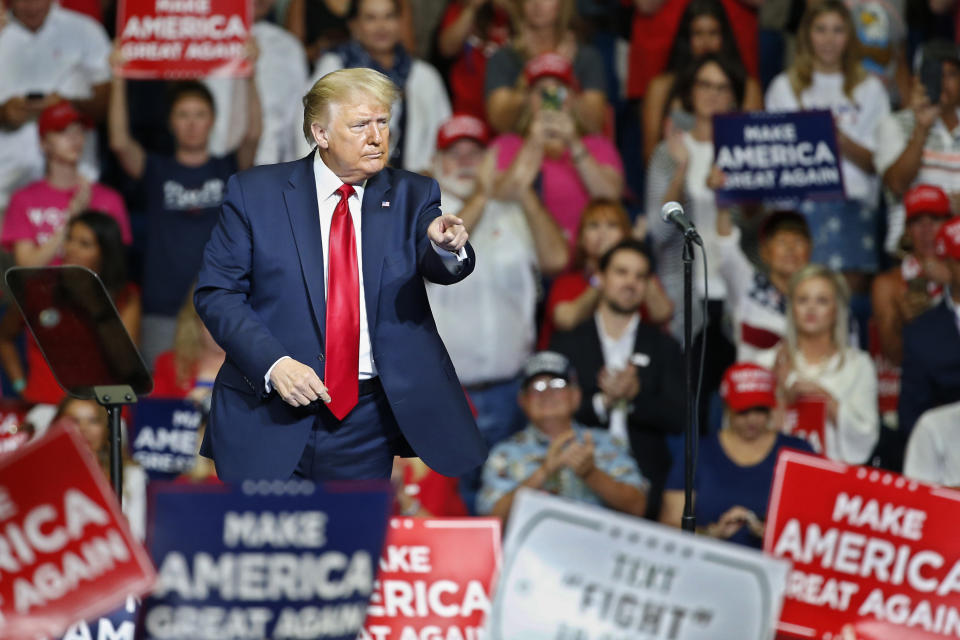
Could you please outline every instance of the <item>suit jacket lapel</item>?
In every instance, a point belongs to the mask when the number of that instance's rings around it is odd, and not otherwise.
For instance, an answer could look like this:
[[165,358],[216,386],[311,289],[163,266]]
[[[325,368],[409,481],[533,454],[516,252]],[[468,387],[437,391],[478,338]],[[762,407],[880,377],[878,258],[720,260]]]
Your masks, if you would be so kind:
[[313,165],[315,152],[296,163],[283,194],[309,298],[322,339],[325,329],[324,254]]
[[362,268],[367,316],[367,323],[372,341],[376,326],[382,266],[386,255],[384,247],[394,219],[398,203],[391,202],[392,181],[389,169],[385,169],[368,180],[364,192],[361,213],[361,236],[363,260]]

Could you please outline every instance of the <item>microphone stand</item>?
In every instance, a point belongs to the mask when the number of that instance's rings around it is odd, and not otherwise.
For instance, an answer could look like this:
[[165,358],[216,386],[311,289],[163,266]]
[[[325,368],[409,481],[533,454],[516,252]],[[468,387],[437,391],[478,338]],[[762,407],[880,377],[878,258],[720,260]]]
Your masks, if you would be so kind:
[[691,232],[684,233],[684,242],[682,255],[683,267],[684,343],[685,374],[684,379],[685,400],[684,445],[684,505],[681,526],[683,531],[695,532],[695,517],[693,509],[694,453],[695,439],[698,435],[695,428],[696,409],[694,405],[693,373],[692,314],[692,283],[693,247],[696,230]]

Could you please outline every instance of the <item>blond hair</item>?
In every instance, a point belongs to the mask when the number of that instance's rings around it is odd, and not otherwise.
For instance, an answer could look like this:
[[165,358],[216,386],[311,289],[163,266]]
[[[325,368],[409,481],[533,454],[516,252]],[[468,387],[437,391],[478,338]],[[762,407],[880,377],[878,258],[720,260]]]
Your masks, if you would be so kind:
[[814,20],[827,13],[834,13],[840,16],[846,28],[847,42],[842,56],[841,67],[844,79],[843,90],[846,96],[852,100],[854,89],[867,78],[867,73],[861,63],[862,56],[860,44],[851,13],[841,0],[824,0],[816,4],[809,5],[803,16],[798,30],[797,49],[793,63],[787,72],[787,77],[798,102],[802,93],[812,84],[813,78],[814,56],[811,33]]
[[809,264],[796,273],[791,279],[788,289],[786,339],[791,356],[795,356],[797,349],[797,330],[794,312],[794,299],[797,290],[802,283],[812,279],[820,278],[826,281],[832,286],[835,297],[836,312],[832,336],[834,344],[841,356],[841,362],[848,345],[849,317],[848,307],[850,298],[848,288],[845,280],[839,273],[823,265],[817,264]]
[[[557,46],[571,28],[576,12],[574,0],[558,0],[559,4],[557,21],[554,27],[554,35]],[[525,23],[524,12],[524,6],[528,0],[512,0],[506,3],[506,8],[510,16],[514,34],[521,34]],[[531,56],[531,52],[527,51],[525,44],[515,40],[514,44],[517,50],[521,52],[524,58]]]
[[177,315],[173,346],[175,368],[177,383],[182,386],[188,383],[191,379],[203,349],[202,338],[201,320],[193,303],[194,288],[192,286]]
[[360,96],[372,98],[388,111],[399,96],[400,90],[386,75],[369,68],[351,68],[338,70],[327,74],[318,80],[302,99],[304,109],[303,132],[307,142],[313,145],[312,125],[317,122],[326,123],[331,105],[340,104]]

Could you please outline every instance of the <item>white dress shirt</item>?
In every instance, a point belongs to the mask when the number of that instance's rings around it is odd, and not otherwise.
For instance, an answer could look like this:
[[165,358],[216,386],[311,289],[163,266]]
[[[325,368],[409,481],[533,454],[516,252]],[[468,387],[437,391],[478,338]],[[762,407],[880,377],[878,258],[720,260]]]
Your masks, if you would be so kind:
[[[362,250],[362,202],[366,181],[360,185],[353,185],[355,193],[348,198],[348,205],[356,238],[359,288],[359,353],[358,370],[360,381],[376,377],[377,373],[371,346],[365,301]],[[316,153],[314,157],[314,173],[318,204],[324,264],[324,295],[327,296],[330,246],[329,240],[332,218],[336,207],[340,200],[340,195],[337,191],[344,183],[322,160],[320,154]],[[445,250],[432,243],[433,248],[442,257],[447,268],[454,270],[457,264],[468,257],[464,248],[457,255]],[[284,356],[276,361],[265,374],[265,387],[267,392],[271,391],[270,375],[278,362],[291,356]]]
[[960,486],[960,427],[960,403],[953,403],[924,412],[917,421],[907,445],[903,469],[904,475],[919,481],[951,487]]
[[[636,340],[636,334],[640,319],[639,313],[635,313],[624,331],[619,338],[613,338],[606,333],[601,314],[598,310],[594,316],[602,349],[604,367],[613,372],[620,371],[626,368],[630,362]],[[609,430],[611,435],[625,442],[629,442],[627,425],[628,411],[628,402],[619,402],[609,410]],[[603,392],[597,392],[592,400],[595,413],[602,421],[608,412],[603,403]]]

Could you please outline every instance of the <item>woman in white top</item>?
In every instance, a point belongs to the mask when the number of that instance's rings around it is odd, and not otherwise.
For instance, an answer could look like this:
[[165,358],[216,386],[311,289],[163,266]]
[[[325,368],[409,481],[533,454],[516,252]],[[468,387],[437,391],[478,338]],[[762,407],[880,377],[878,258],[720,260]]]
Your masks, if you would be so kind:
[[[692,117],[688,127],[681,127],[674,118],[668,126],[665,140],[655,149],[648,169],[646,203],[648,229],[652,240],[660,279],[676,308],[680,308],[682,291],[682,238],[673,225],[662,222],[660,214],[662,205],[670,200],[685,204],[686,212],[695,222],[702,237],[708,256],[709,294],[712,300],[722,301],[726,294],[725,285],[713,266],[717,264],[716,249],[717,208],[713,183],[708,181],[714,161],[713,118],[715,114],[739,110],[744,100],[746,77],[741,67],[716,54],[708,54],[695,61],[677,80],[675,91],[683,107]],[[682,328],[682,314],[675,314],[670,330],[678,337]],[[703,295],[703,272],[694,277],[699,296]],[[700,305],[694,304],[694,327],[701,325]],[[702,269],[702,261],[696,260],[697,268]]]
[[871,159],[876,145],[876,129],[881,119],[890,112],[890,99],[881,81],[867,73],[862,66],[859,44],[851,14],[841,0],[825,0],[818,3],[810,3],[798,30],[797,51],[793,64],[773,80],[766,94],[766,107],[768,111],[831,110],[836,124],[846,201],[806,202],[801,205],[812,232],[814,249],[813,260],[845,272],[874,272],[877,268],[878,247],[876,221],[880,182]]
[[778,355],[776,369],[781,401],[786,408],[802,399],[821,398],[825,407],[825,421],[823,437],[824,454],[829,458],[852,464],[865,463],[879,438],[879,422],[877,405],[877,378],[873,362],[867,353],[848,344],[848,293],[844,279],[835,272],[821,265],[812,264],[804,268],[793,277],[788,294],[788,310],[787,341]]

